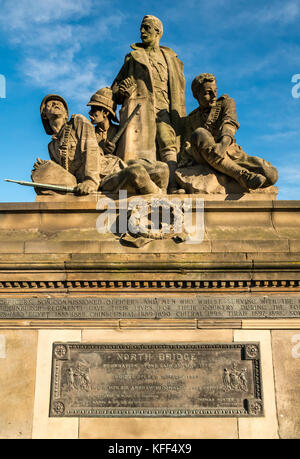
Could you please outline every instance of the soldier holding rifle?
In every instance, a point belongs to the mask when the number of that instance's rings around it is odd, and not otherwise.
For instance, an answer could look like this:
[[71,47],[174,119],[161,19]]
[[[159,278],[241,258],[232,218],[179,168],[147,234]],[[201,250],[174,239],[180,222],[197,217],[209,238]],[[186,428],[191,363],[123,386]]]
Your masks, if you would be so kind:
[[[43,125],[47,134],[52,136],[52,139],[48,146],[50,161],[42,160],[38,158],[34,165],[32,173],[32,180],[35,182],[47,183],[55,185],[65,185],[74,189],[75,193],[81,195],[86,195],[97,191],[100,183],[100,160],[99,149],[93,127],[89,120],[82,115],[77,114],[72,116],[70,120],[68,106],[65,100],[59,95],[52,94],[46,96],[41,103],[40,112]],[[40,191],[36,189],[38,193],[45,193],[45,191]],[[46,191],[47,194],[52,193]]]
[[121,190],[125,190],[130,194],[141,194],[160,193],[168,187],[169,173],[167,165],[158,161],[151,161],[146,159],[132,160],[127,164],[113,154],[118,141],[131,120],[136,114],[140,107],[138,105],[119,131],[118,126],[111,123],[112,118],[116,121],[115,108],[110,88],[103,88],[93,95],[88,105],[91,106],[90,117],[92,122],[96,125],[94,129],[91,123],[82,115],[73,115],[68,122],[68,107],[66,101],[59,95],[48,95],[43,99],[40,110],[43,124],[47,134],[52,135],[52,140],[49,145],[49,152],[51,160],[42,160],[38,158],[34,165],[32,176],[33,182],[11,181],[22,185],[33,186],[38,194],[47,194],[72,192],[81,195],[85,195],[100,191],[115,193]]
[[116,106],[111,88],[107,87],[101,89],[94,94],[88,104],[91,108],[89,114],[91,121],[95,126],[96,137],[101,151],[100,166],[100,191],[116,193],[120,190],[125,190],[130,194],[143,194],[160,193],[168,187],[169,171],[165,163],[147,158],[137,158],[126,163],[120,158],[114,154],[120,138],[124,133],[131,122],[138,113],[141,107],[138,103],[128,118],[123,122],[121,128],[111,121],[117,121],[116,112]]

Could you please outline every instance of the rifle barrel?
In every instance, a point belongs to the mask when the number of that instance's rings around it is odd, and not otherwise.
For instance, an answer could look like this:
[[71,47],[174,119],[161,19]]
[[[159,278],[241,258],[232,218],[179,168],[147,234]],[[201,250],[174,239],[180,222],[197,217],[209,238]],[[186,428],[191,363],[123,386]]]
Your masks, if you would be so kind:
[[18,181],[9,179],[5,179],[5,181],[18,184],[24,186],[28,186],[38,188],[48,189],[51,190],[65,192],[74,192],[75,188],[64,186],[47,184],[35,182],[23,181]]
[[128,118],[123,125],[116,134],[111,141],[111,142],[116,144],[124,132],[127,128],[128,125],[132,119],[136,114],[139,110],[141,106],[141,104],[137,104],[137,105],[131,114]]

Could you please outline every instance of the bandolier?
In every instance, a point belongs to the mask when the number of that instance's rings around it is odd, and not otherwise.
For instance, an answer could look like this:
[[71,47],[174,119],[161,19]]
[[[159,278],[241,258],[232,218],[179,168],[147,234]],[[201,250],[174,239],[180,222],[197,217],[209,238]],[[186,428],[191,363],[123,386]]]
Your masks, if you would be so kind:
[[[59,152],[61,159],[61,165],[65,170],[69,171],[69,147],[71,138],[71,134],[73,125],[73,115],[71,119],[64,127],[64,129],[62,137],[62,142],[59,148]],[[54,137],[53,135],[52,138]]]
[[[54,94],[50,94],[45,97],[41,103],[40,112],[43,125],[47,134],[52,136],[52,139],[48,146],[49,154],[51,161],[43,161],[39,160],[35,163],[32,177],[35,182],[46,183],[57,185],[66,184],[74,186],[83,183],[93,191],[97,191],[100,183],[100,159],[99,148],[95,134],[94,128],[87,118],[79,114],[75,114],[68,121],[69,115],[69,110],[66,102],[61,96]],[[54,132],[47,117],[45,115],[45,109],[47,102],[53,100],[58,100],[64,105],[66,112],[65,122],[58,132]]]

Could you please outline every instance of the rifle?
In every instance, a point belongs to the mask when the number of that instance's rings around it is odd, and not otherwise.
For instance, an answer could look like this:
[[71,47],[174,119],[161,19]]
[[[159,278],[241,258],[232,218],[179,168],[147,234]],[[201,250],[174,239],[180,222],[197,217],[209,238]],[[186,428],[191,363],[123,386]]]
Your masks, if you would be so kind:
[[128,125],[133,118],[139,110],[141,106],[142,105],[138,104],[137,105],[131,114],[128,118],[124,123],[123,126],[122,126],[111,140],[110,142],[116,144],[126,129],[127,129]]
[[[55,185],[24,181],[18,181],[9,179],[5,179],[5,181],[25,186],[29,186],[42,189],[46,189],[55,191],[66,192],[74,193],[76,189],[76,187],[72,188],[71,187]],[[131,114],[116,134],[111,141],[111,142],[116,144],[126,129],[127,129],[128,125],[133,118],[139,110],[141,106],[142,105],[138,104],[137,105]]]
[[76,188],[76,187],[73,188],[65,186],[47,184],[34,182],[22,181],[18,181],[9,179],[5,179],[5,181],[13,183],[17,183],[17,184],[25,186],[29,186],[37,188],[45,189],[63,192],[70,192],[74,193]]

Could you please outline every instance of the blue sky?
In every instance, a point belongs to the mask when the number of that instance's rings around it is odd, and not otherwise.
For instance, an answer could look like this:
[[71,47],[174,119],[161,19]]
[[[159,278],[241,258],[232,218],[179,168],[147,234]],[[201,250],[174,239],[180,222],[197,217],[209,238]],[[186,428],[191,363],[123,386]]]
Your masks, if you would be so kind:
[[47,93],[59,93],[67,99],[71,113],[89,113],[86,105],[91,94],[100,88],[111,84],[122,65],[125,56],[130,50],[130,44],[139,41],[139,29],[141,20],[145,14],[157,15],[163,22],[165,31],[160,44],[173,48],[184,63],[186,82],[186,103],[188,113],[198,106],[189,89],[193,78],[201,72],[214,73],[217,78],[219,95],[225,93],[236,99],[239,123],[242,125],[235,138],[248,154],[260,156],[274,164],[279,169],[279,199],[300,199],[300,98],[292,97],[292,76],[300,73],[300,0],[271,1],[245,0],[146,0],[16,0],[0,0],[0,74],[6,78],[6,98],[0,98],[0,129],[2,164],[0,176],[0,202],[34,201],[35,195],[33,189],[3,182],[5,178],[29,180],[33,163],[37,157],[48,159],[47,145],[50,139],[43,130],[39,113],[40,102]]

